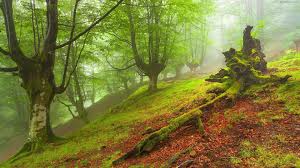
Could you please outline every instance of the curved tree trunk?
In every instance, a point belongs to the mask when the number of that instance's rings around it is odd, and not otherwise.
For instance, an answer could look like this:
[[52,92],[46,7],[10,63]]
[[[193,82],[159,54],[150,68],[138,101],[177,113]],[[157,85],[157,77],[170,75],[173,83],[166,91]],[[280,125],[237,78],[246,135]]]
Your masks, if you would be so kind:
[[42,149],[44,144],[52,142],[58,138],[54,134],[51,127],[50,118],[50,106],[52,102],[55,95],[55,91],[53,73],[51,70],[51,65],[50,67],[44,66],[44,67],[39,63],[32,62],[28,62],[25,69],[20,69],[20,76],[22,79],[22,87],[26,90],[30,103],[30,111],[29,128],[29,132],[27,141],[21,150],[12,158],[14,159],[23,154],[25,154],[38,151]]

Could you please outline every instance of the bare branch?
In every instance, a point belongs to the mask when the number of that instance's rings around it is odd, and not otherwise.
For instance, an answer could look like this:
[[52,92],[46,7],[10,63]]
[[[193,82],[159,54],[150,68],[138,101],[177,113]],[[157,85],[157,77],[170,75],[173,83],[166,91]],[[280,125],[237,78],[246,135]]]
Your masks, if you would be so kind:
[[[106,55],[105,58],[105,59],[109,66],[115,70],[120,71],[127,70],[137,65],[136,64],[136,63],[130,65],[124,68],[118,68],[112,65],[109,61]],[[128,64],[129,60],[128,62],[125,64]]]
[[6,56],[9,56],[11,54],[9,52],[0,47],[0,53],[1,53]]
[[111,14],[124,0],[119,0],[117,4],[114,6],[101,17],[93,23],[87,28],[82,32],[77,35],[72,39],[62,44],[57,46],[56,49],[58,49],[66,46],[75,41],[85,34],[91,30],[103,20]]
[[6,68],[1,68],[0,66],[0,72],[17,72],[18,71],[18,67]]
[[[65,62],[63,75],[62,82],[60,86],[62,89],[65,85],[66,79],[69,63],[71,49],[73,42],[71,42],[68,46],[66,57],[66,62]],[[76,17],[78,5],[80,1],[81,0],[76,0],[72,15],[72,24],[70,36],[69,38],[70,40],[73,39],[74,34],[76,26]]]
[[89,33],[89,31],[86,35],[86,36],[84,40],[83,45],[80,51],[77,59],[75,63],[75,67],[74,65],[73,69],[70,74],[67,82],[65,86],[63,85],[62,85],[58,87],[56,87],[56,91],[54,91],[58,94],[60,94],[64,92],[67,88],[70,83],[72,75],[73,75],[77,68],[79,62],[82,55],[82,53],[85,47],[86,43]]
[[34,48],[35,54],[37,54],[37,50],[36,37],[35,21],[34,17],[35,13],[35,2],[33,1],[30,2],[31,14],[31,21],[33,34]]
[[76,117],[71,108],[73,105],[69,105],[62,101],[57,97],[56,100],[63,105],[68,108],[68,110],[72,116],[73,118],[77,118],[77,115]]
[[16,32],[13,15],[13,11],[12,2],[11,0],[2,0],[0,6],[4,17],[6,32],[8,43],[9,52],[2,52],[4,51],[2,48],[0,52],[6,55],[10,55],[13,60],[14,61],[20,65],[24,63],[28,58],[25,57],[19,45],[17,37]]
[[108,32],[108,34],[113,36],[117,38],[118,40],[126,43],[130,46],[132,45],[130,41],[126,39],[121,38],[120,36],[114,33],[110,32]]

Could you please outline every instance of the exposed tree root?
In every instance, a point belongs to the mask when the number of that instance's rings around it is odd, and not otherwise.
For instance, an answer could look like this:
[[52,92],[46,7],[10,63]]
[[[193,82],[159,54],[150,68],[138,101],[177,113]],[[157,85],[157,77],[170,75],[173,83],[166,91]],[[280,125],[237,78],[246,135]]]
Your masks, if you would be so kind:
[[167,163],[163,166],[161,167],[166,168],[171,168],[174,163],[182,156],[192,151],[195,146],[198,145],[199,141],[198,143],[196,143],[181,151],[177,153],[168,160]]
[[[131,157],[140,155],[141,154],[146,152],[150,152],[157,144],[166,139],[167,139],[170,134],[178,128],[191,120],[196,119],[200,122],[201,122],[200,118],[202,114],[202,113],[198,108],[191,110],[191,111],[171,120],[169,125],[166,126],[155,132],[151,134],[143,140],[141,141],[130,151],[115,161],[114,160],[114,164],[117,164],[126,159]],[[203,132],[203,128],[199,128],[199,131]],[[202,123],[197,125],[202,126]]]
[[210,110],[215,107],[232,106],[237,98],[250,86],[254,84],[262,84],[271,82],[274,83],[285,83],[291,76],[288,75],[284,77],[272,76],[268,76],[264,74],[266,71],[266,63],[264,59],[265,55],[261,52],[260,41],[251,37],[251,31],[253,27],[247,26],[244,32],[244,45],[242,51],[237,51],[231,48],[229,51],[223,53],[226,59],[226,69],[222,69],[216,74],[209,77],[206,81],[224,83],[229,86],[225,92],[216,90],[213,91],[217,96],[208,102],[181,115],[171,120],[170,124],[152,133],[147,137],[141,141],[130,151],[113,162],[113,164],[117,164],[128,158],[137,156],[155,149],[153,148],[162,141],[166,140],[170,134],[180,127],[192,120],[196,120],[200,134],[205,135],[205,134],[201,119],[202,115],[202,111],[205,112]]
[[58,137],[53,134],[49,139],[49,141],[45,142],[37,140],[28,140],[19,151],[19,152],[14,155],[13,157],[9,159],[9,162],[14,162],[22,158],[30,155],[34,153],[37,153],[43,151],[43,149],[47,144],[48,143],[64,143],[66,139],[61,137]]
[[212,100],[199,107],[193,109],[188,112],[183,114],[176,118],[172,119],[168,125],[155,132],[151,134],[141,141],[131,150],[113,162],[113,164],[117,164],[131,157],[133,157],[152,151],[154,148],[156,146],[162,141],[166,140],[171,133],[175,131],[180,127],[189,122],[193,120],[197,120],[197,127],[199,131],[199,133],[205,136],[205,133],[201,119],[202,113],[201,109],[206,110],[213,107],[215,103],[226,102],[233,102],[237,95],[239,91],[240,87],[239,83],[236,82],[224,93],[218,96]]

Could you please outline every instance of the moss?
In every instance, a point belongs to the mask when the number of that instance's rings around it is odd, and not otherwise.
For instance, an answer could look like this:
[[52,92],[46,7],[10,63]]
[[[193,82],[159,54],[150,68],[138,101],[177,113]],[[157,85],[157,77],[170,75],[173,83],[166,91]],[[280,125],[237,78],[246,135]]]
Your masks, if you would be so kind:
[[284,101],[285,102],[285,106],[287,110],[287,112],[298,115],[300,115],[300,103],[299,105],[300,99],[300,80],[294,80],[282,86],[280,86],[277,90],[278,100]]
[[236,166],[240,164],[241,162],[242,164],[242,159],[241,159],[237,157],[230,157],[230,162],[234,165]]
[[103,160],[101,166],[103,168],[109,168],[113,167],[112,163],[115,158],[117,157],[120,152],[121,151],[117,151],[115,152]]
[[282,151],[278,151],[270,150],[262,146],[256,145],[246,140],[241,143],[241,150],[239,155],[240,156],[235,159],[241,159],[249,165],[249,166],[254,167],[264,167],[268,168],[279,167],[299,167],[300,159],[298,156],[292,153],[285,153]]
[[192,119],[196,119],[195,118],[199,119],[198,123],[199,129],[200,131],[204,130],[202,127],[202,123],[200,119],[201,114],[202,116],[202,112],[197,108],[196,108],[176,118],[172,119],[168,125],[155,132],[151,134],[141,141],[130,151],[118,159],[114,162],[116,164],[130,157],[140,155],[146,152],[150,152],[156,145],[162,141],[163,141],[168,138],[169,134],[171,133],[184,124]]

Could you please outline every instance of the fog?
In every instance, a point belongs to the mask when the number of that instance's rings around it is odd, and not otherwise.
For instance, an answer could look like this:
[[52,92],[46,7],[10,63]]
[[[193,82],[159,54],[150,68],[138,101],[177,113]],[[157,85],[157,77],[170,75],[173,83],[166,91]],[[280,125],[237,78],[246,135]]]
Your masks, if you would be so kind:
[[[300,39],[300,0],[214,0],[212,9],[208,15],[200,22],[193,22],[188,36],[195,39],[188,42],[185,50],[193,50],[189,57],[182,60],[189,60],[185,63],[195,62],[199,65],[193,74],[208,74],[216,71],[225,65],[222,52],[226,51],[230,48],[240,49],[243,30],[248,24],[254,26],[254,36],[261,40],[263,48],[268,60],[273,60],[285,53],[288,50],[295,50],[295,45],[294,41]],[[121,42],[114,42],[118,39],[130,39],[127,32],[116,32],[120,34],[112,34],[115,29],[109,27],[119,21],[106,24],[104,22],[103,27],[113,31],[104,35],[99,32],[95,31],[93,36],[89,36],[91,43],[85,49],[84,55],[87,55],[78,67],[78,76],[80,83],[77,88],[76,81],[71,82],[73,90],[67,90],[66,94],[57,96],[51,106],[51,123],[53,127],[59,126],[74,118],[72,115],[80,115],[72,101],[79,102],[80,96],[84,97],[83,107],[87,108],[110,95],[123,95],[125,92],[129,94],[135,89],[142,85],[147,84],[148,80],[145,74],[136,68],[129,71],[123,71],[112,68],[108,62],[112,63],[115,67],[123,68],[129,66],[133,61],[133,57],[120,59],[120,56],[127,56],[132,55],[130,49],[119,50],[127,45]],[[0,73],[0,95],[1,99],[0,104],[0,161],[6,159],[11,155],[15,149],[22,145],[25,137],[27,137],[29,122],[29,113],[30,109],[26,93],[22,87],[20,79],[15,75]],[[160,74],[159,79],[164,80],[164,76],[172,78],[176,75],[174,68],[177,65],[170,59],[171,64]],[[57,59],[56,73],[62,74],[64,59]],[[4,26],[3,18],[1,14],[1,38],[5,39]],[[73,96],[79,100],[69,100],[68,94],[78,94],[81,87],[82,95]],[[186,64],[182,70],[183,75],[191,75],[190,70]],[[0,65],[12,65],[12,63],[5,58]],[[0,45],[5,46],[6,40],[0,40]],[[62,40],[66,39],[63,33],[59,36]],[[17,27],[21,27],[21,22],[17,20]],[[146,31],[139,28],[136,34],[140,35],[138,31]],[[175,52],[180,52],[185,49],[180,50],[174,49]],[[84,17],[84,12],[81,11],[81,16]],[[88,22],[93,19],[89,19],[83,20]],[[108,53],[108,59],[104,55]],[[117,50],[111,52],[106,50]],[[70,18],[66,23],[70,23]],[[96,37],[101,35],[101,39]],[[140,53],[146,53],[145,50]],[[29,29],[28,32],[33,33]],[[137,24],[137,27],[142,26]],[[82,43],[83,40],[77,43]],[[85,124],[80,121],[80,124]]]

